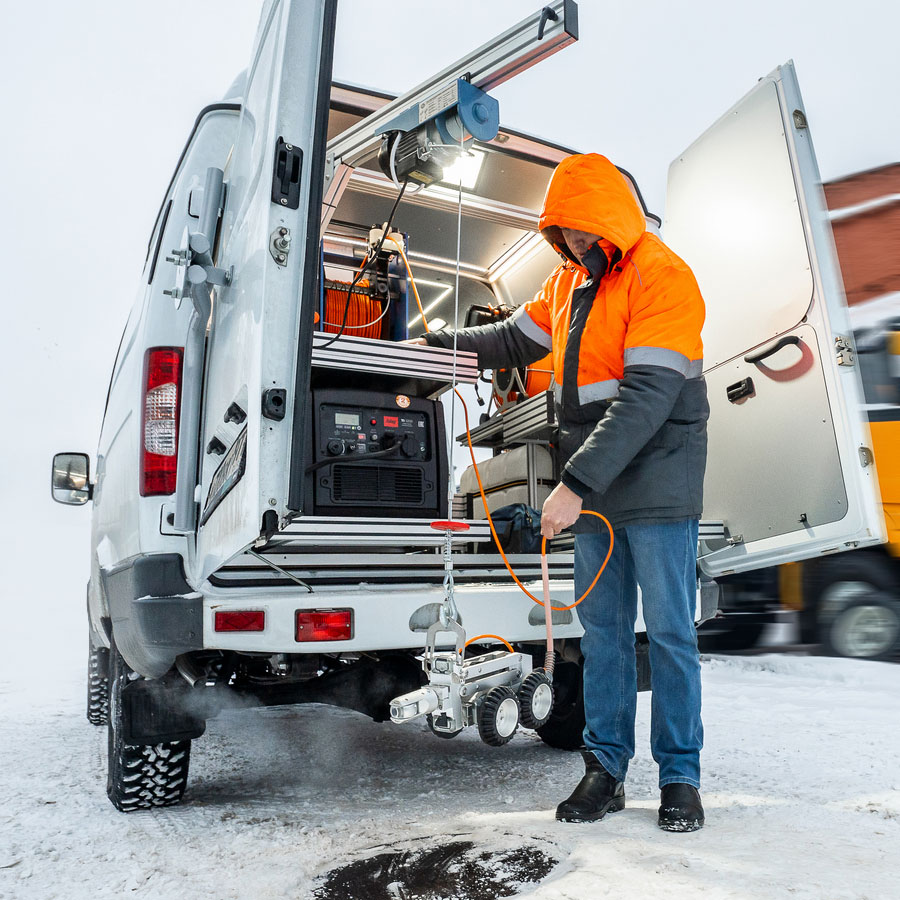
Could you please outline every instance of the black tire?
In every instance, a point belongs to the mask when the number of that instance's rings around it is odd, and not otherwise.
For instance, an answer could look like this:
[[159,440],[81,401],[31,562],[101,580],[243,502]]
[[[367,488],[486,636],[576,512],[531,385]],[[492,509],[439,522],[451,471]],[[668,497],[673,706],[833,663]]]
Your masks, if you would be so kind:
[[121,691],[133,673],[113,644],[109,652],[110,667],[109,672],[108,769],[107,794],[115,808],[123,812],[174,805],[181,801],[187,783],[191,741],[187,740],[153,745],[128,745],[123,740]]
[[452,732],[436,729],[434,725],[434,718],[432,714],[426,714],[426,720],[429,728],[434,735],[440,738],[447,740],[457,737],[465,729],[461,728]]
[[583,661],[578,663],[572,662],[556,663],[553,681],[554,701],[550,716],[545,724],[536,729],[543,742],[554,748],[570,751],[579,750],[583,745],[583,734],[585,726],[585,717],[583,691]]
[[519,701],[514,691],[506,686],[499,686],[488,691],[478,711],[478,730],[483,741],[492,746],[501,746],[509,742],[517,730],[520,718]]
[[87,697],[86,716],[89,723],[96,726],[108,725],[109,701],[109,649],[104,647],[94,647],[93,641],[89,641],[89,650],[87,680]]
[[545,725],[551,716],[553,707],[553,690],[551,681],[543,669],[538,669],[531,672],[524,680],[518,692],[518,698],[520,706],[520,719],[523,727],[535,730]]
[[800,616],[800,638],[803,643],[825,643],[830,624],[841,609],[855,599],[868,597],[875,593],[896,597],[898,592],[897,564],[886,556],[875,551],[859,550],[847,552],[805,564],[803,591],[804,604]]
[[745,622],[737,621],[723,625],[722,624],[712,625],[717,620],[712,620],[708,627],[715,627],[718,631],[708,634],[704,632],[704,625],[698,629],[698,648],[701,653],[730,652],[749,649],[757,645],[764,629],[764,623],[758,622]]
[[829,624],[824,636],[823,647],[829,655],[858,659],[878,660],[892,658],[900,649],[900,603],[889,595],[874,593],[868,597],[855,599],[842,609]]

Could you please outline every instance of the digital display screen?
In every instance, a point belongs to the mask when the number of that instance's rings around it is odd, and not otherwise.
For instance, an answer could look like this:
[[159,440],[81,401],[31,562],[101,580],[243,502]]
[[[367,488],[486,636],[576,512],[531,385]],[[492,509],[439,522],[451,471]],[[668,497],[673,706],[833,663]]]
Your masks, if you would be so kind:
[[335,426],[349,426],[359,430],[360,427],[360,417],[358,413],[339,412],[335,412]]

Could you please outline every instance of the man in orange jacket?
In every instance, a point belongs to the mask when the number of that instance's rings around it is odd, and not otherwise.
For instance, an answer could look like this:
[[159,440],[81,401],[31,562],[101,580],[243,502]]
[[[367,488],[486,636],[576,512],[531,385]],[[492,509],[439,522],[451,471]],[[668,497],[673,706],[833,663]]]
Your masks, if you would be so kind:
[[[540,231],[563,258],[537,295],[504,322],[458,331],[457,348],[477,352],[482,368],[523,366],[553,352],[562,479],[542,506],[542,532],[547,538],[573,526],[575,536],[575,591],[579,597],[591,582],[608,549],[608,534],[594,517],[578,522],[583,507],[604,514],[614,526],[614,553],[596,587],[577,609],[584,630],[585,774],[571,796],[557,807],[557,819],[573,822],[595,821],[625,805],[624,780],[633,753],[636,692],[634,641],[638,584],[649,639],[652,687],[651,750],[659,766],[661,797],[658,824],[669,831],[693,831],[703,826],[699,758],[703,733],[700,715],[700,671],[694,622],[698,525],[701,510],[708,410],[702,364],[703,301],[690,268],[645,227],[645,217],[623,175],[603,156],[592,154],[569,156],[554,170],[540,216]],[[425,334],[422,343],[452,347],[452,331]]]

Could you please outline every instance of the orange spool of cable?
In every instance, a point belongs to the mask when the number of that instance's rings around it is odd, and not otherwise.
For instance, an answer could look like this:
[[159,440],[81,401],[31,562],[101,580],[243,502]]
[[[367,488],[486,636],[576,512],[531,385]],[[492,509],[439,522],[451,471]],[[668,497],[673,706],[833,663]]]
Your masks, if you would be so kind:
[[548,390],[552,382],[553,376],[552,353],[542,359],[529,365],[526,370],[525,381],[525,394],[530,397]]
[[552,353],[524,368],[495,370],[493,380],[494,394],[498,409],[516,402],[520,399],[533,396],[549,389],[552,383],[553,377]]
[[[381,338],[386,317],[381,316],[384,310],[381,302],[361,290],[355,290],[351,293],[344,331],[346,335],[356,337]],[[335,334],[339,332],[341,323],[344,317],[344,309],[347,302],[347,290],[350,286],[348,282],[345,288],[326,288],[325,293],[325,313],[321,328],[325,332]],[[356,286],[361,289],[368,288],[368,281],[362,279]]]

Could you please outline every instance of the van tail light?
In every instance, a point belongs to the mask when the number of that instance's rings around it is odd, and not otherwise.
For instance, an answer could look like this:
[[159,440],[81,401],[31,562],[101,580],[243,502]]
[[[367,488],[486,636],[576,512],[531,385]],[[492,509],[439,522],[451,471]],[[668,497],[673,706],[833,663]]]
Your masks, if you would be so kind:
[[175,492],[177,468],[178,432],[181,392],[183,348],[175,347],[149,348],[145,356],[142,404],[141,477],[140,492],[142,496],[167,495]]
[[348,609],[341,610],[308,610],[298,611],[296,615],[296,638],[297,642],[348,640],[352,638],[352,610]]

